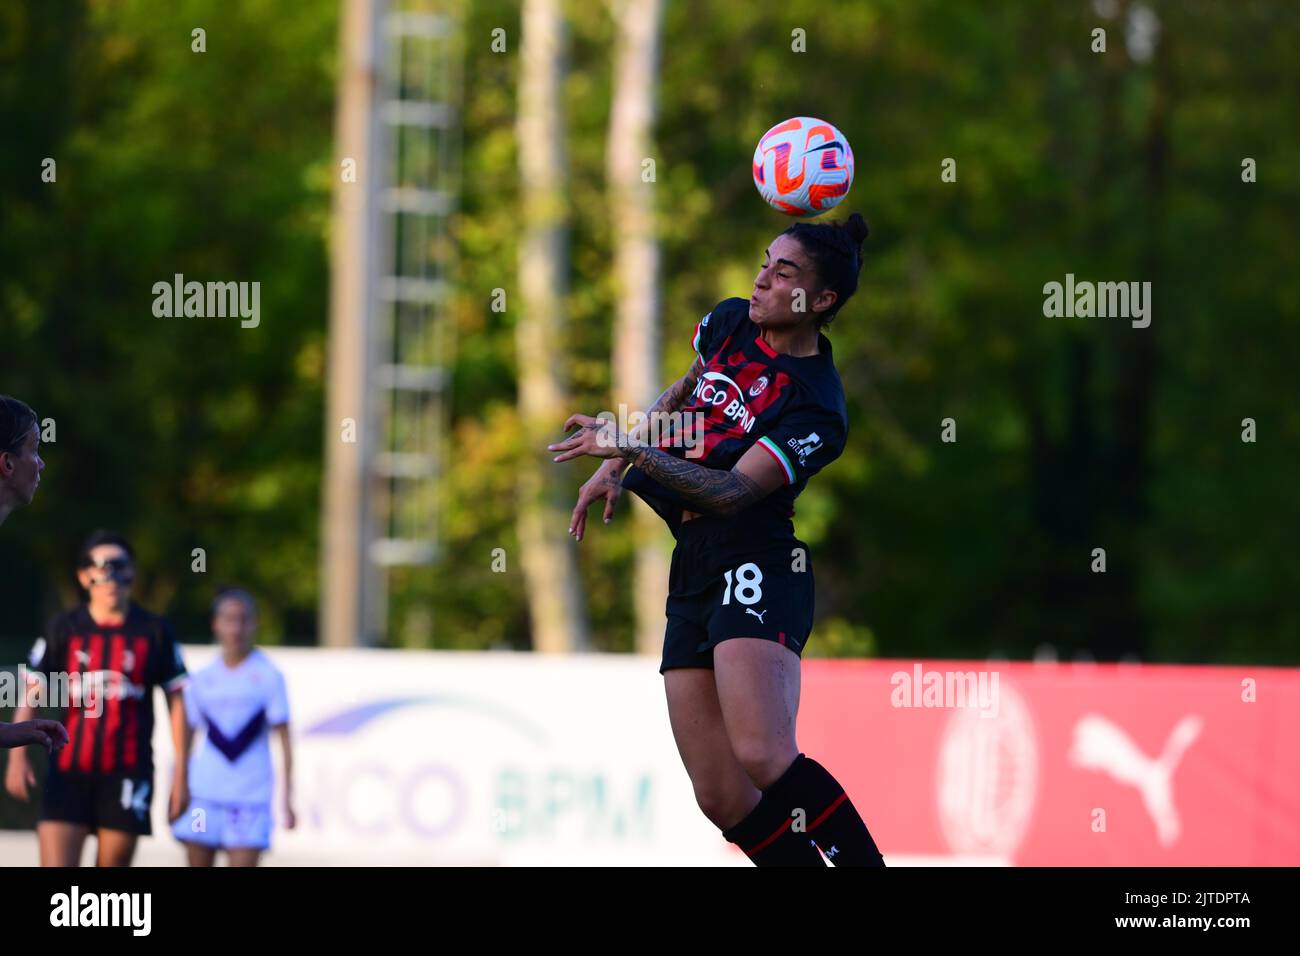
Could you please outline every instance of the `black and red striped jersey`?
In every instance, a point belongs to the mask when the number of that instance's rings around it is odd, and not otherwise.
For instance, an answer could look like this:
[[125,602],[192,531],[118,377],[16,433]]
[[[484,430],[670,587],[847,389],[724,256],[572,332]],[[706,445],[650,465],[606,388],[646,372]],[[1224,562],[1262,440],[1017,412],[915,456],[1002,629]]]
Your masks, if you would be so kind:
[[[786,474],[786,484],[752,505],[735,520],[770,529],[775,535],[793,534],[794,502],[811,477],[842,454],[847,438],[848,422],[844,390],[834,363],[830,339],[819,333],[817,355],[798,357],[775,352],[762,338],[761,328],[749,319],[749,301],[736,297],[719,302],[695,327],[693,344],[705,367],[682,413],[685,417],[703,414],[703,434],[693,436],[698,445],[688,449],[677,432],[661,433],[653,444],[676,457],[716,469],[729,470],[755,443],[769,453]],[[625,474],[622,485],[640,496],[660,514],[676,534],[683,508],[698,511],[633,465]]]
[[[30,668],[44,676],[51,704],[59,704],[70,742],[51,758],[51,768],[73,773],[148,775],[152,773],[153,689],[175,690],[185,685],[187,675],[179,645],[168,621],[132,603],[122,624],[97,625],[85,604],[54,616],[44,637],[37,641],[30,654]],[[70,696],[59,688],[71,689]]]

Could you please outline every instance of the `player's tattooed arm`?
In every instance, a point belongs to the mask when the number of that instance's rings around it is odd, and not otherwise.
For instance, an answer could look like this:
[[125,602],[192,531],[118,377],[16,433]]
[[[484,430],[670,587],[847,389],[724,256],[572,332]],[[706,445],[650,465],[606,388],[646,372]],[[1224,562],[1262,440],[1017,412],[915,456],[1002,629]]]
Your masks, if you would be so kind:
[[565,433],[577,428],[563,440],[546,446],[548,451],[559,453],[552,460],[557,463],[588,455],[608,460],[582,489],[574,521],[580,520],[586,506],[597,498],[610,496],[620,487],[623,470],[630,462],[641,466],[644,472],[678,493],[680,498],[693,510],[729,517],[738,513],[787,482],[787,475],[771,453],[754,444],[729,471],[714,469],[677,458],[660,448],[650,447],[635,431],[621,435],[612,419],[573,414],[564,422]]
[[698,354],[691,367],[683,377],[672,384],[663,392],[651,407],[651,411],[660,411],[671,412],[684,407],[689,401],[692,393],[704,370],[704,364]]
[[767,453],[753,446],[730,471],[715,469],[674,457],[660,448],[629,447],[619,449],[624,458],[636,464],[648,475],[665,487],[673,490],[695,510],[723,517],[733,517],[785,483],[785,475]]
[[[703,360],[697,355],[692,365],[686,374],[666,390],[652,408],[670,412],[685,407],[688,403],[705,368]],[[665,403],[659,408],[659,402]]]
[[691,367],[684,376],[667,387],[650,407],[645,417],[628,433],[630,441],[634,444],[647,438],[651,421],[656,413],[671,413],[687,406],[705,366],[698,354]]

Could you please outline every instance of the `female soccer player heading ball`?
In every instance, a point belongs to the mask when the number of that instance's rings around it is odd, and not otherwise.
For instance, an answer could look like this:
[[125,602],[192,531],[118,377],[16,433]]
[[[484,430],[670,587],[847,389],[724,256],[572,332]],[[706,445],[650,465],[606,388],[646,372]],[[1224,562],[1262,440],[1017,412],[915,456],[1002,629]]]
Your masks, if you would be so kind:
[[[867,223],[855,212],[846,221],[826,224],[796,223],[775,238],[765,252],[750,299],[731,298],[721,302],[696,326],[693,343],[697,357],[687,374],[663,393],[637,428],[622,436],[614,423],[575,413],[564,425],[577,433],[549,447],[558,462],[585,455],[609,459],[580,490],[569,533],[582,540],[588,506],[603,498],[607,523],[623,487],[633,490],[664,518],[678,540],[672,557],[662,666],[672,731],[702,812],[757,865],[824,865],[818,847],[834,865],[883,866],[883,859],[862,819],[833,775],[796,746],[795,727],[800,687],[799,660],[813,625],[814,581],[807,546],[793,534],[793,502],[811,477],[841,454],[847,435],[847,407],[828,338],[821,333],[856,290]],[[677,426],[647,443],[651,422],[674,414],[688,423],[703,415],[703,432],[687,455]]]

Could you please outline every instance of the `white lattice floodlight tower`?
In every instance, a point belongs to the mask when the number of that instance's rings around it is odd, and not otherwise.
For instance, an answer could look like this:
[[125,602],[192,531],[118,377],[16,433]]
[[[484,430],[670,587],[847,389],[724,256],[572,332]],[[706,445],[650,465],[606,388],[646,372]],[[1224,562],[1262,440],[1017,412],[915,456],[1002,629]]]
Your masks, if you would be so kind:
[[[344,0],[336,136],[339,160],[333,221],[329,388],[325,439],[326,474],[322,527],[321,643],[334,646],[389,644],[394,569],[429,567],[439,556],[437,485],[443,464],[453,346],[450,304],[455,265],[455,243],[449,229],[459,187],[461,47],[459,12],[454,2],[403,0]],[[355,441],[345,441],[347,419],[355,421]],[[356,181],[348,182],[341,171],[351,159]]]

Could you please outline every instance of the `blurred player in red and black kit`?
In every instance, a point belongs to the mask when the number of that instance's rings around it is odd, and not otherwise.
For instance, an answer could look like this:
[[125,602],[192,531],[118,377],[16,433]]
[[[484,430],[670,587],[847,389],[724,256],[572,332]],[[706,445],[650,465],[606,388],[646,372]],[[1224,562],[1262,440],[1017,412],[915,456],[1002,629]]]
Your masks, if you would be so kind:
[[[696,327],[693,344],[698,355],[687,374],[662,394],[641,424],[623,436],[613,422],[571,415],[564,429],[580,426],[576,434],[549,447],[561,462],[584,454],[609,459],[581,489],[569,532],[582,540],[588,506],[603,498],[607,522],[623,486],[637,493],[666,520],[678,540],[672,558],[662,665],[672,731],[701,809],[756,865],[824,866],[821,851],[835,866],[881,866],[885,863],[867,828],[839,783],[823,766],[798,751],[795,732],[800,686],[800,655],[813,628],[814,584],[807,546],[794,535],[793,502],[811,477],[841,454],[847,437],[847,407],[828,338],[821,331],[856,291],[867,224],[856,212],[842,223],[797,223],[776,237],[765,252],[749,301],[733,297],[718,304]],[[677,426],[657,438],[649,428],[674,413],[703,416],[702,445],[687,452]]]
[[[32,503],[45,464],[39,453],[40,436],[37,415],[28,405],[10,396],[0,395],[0,526],[14,510]],[[0,722],[0,749],[40,745],[49,751],[67,744],[66,730],[57,721],[37,719],[11,724]]]
[[[130,601],[135,572],[132,549],[124,537],[107,531],[97,531],[84,542],[77,563],[77,578],[89,601],[56,616],[32,650],[30,666],[54,688],[53,673],[73,674],[80,692],[65,710],[70,742],[50,763],[38,825],[40,856],[42,866],[78,866],[86,836],[93,831],[98,837],[97,863],[101,866],[129,866],[139,835],[150,835],[153,788],[153,689],[161,686],[167,694],[175,753],[183,753],[185,715],[181,690],[188,677],[170,623]],[[21,752],[14,752],[6,776],[6,790],[24,801],[35,780]],[[185,760],[177,760],[168,817],[175,820],[189,803]]]

